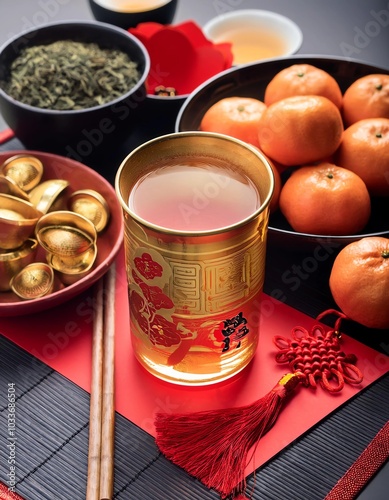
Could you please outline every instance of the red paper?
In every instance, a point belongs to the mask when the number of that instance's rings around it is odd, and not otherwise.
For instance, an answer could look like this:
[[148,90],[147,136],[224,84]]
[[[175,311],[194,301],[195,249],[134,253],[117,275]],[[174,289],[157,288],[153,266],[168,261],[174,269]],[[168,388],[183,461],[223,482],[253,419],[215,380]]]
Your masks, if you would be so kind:
[[206,38],[198,25],[192,21],[187,21],[176,25],[164,25],[152,22],[139,23],[135,28],[130,28],[129,32],[138,38],[145,46],[150,57],[151,68],[146,82],[148,94],[154,94],[156,86],[174,87],[178,95],[187,95],[209,78],[232,66],[232,58],[231,43],[215,44]]
[[[135,359],[132,352],[129,330],[127,287],[124,265],[124,256],[122,250],[118,257],[117,269],[115,374],[116,382],[116,410],[150,434],[155,435],[153,422],[155,412],[181,412],[223,408],[251,403],[269,391],[287,370],[286,366],[275,363],[276,349],[272,342],[273,335],[288,336],[293,327],[299,325],[310,329],[317,321],[264,294],[262,304],[261,336],[256,356],[250,365],[233,379],[214,385],[202,387],[187,387],[170,384],[154,377],[144,370]],[[43,313],[17,318],[1,318],[0,332],[45,363],[86,390],[90,391],[91,369],[93,306],[91,294],[86,292],[68,303]],[[370,348],[343,334],[342,349],[347,353],[355,353],[358,358],[358,366],[364,374],[364,382],[357,387],[347,385],[340,394],[329,394],[320,388],[316,390],[300,387],[282,411],[274,428],[262,438],[247,472],[251,472],[276,454],[334,410],[389,370],[389,357]]]

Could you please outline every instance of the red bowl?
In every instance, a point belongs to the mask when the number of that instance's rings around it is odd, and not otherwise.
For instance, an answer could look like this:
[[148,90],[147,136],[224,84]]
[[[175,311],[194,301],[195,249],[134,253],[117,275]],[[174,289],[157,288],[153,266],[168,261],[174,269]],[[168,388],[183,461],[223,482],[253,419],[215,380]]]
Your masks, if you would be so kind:
[[[24,315],[43,311],[70,300],[90,287],[106,273],[122,246],[124,233],[124,225],[121,208],[114,189],[109,183],[94,170],[76,161],[55,154],[21,150],[21,151],[0,152],[0,165],[9,157],[19,154],[28,154],[39,158],[44,166],[44,174],[41,181],[57,178],[67,180],[70,184],[67,189],[71,192],[86,188],[98,191],[107,201],[110,211],[110,218],[107,228],[98,237],[97,244],[98,248],[96,261],[92,270],[89,274],[75,283],[43,297],[32,300],[24,301],[11,292],[0,292],[0,317]],[[38,252],[37,261],[46,261],[43,249]]]

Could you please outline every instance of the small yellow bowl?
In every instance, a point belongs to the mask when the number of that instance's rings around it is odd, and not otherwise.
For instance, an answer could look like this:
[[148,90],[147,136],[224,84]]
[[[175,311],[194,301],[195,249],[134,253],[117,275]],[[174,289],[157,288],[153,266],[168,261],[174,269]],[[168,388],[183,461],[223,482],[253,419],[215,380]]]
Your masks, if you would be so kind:
[[97,255],[97,245],[93,245],[92,247],[82,254],[76,257],[64,257],[57,255],[48,253],[46,257],[48,263],[55,271],[60,281],[65,285],[70,285],[85,277],[93,268]]
[[83,216],[70,211],[55,211],[42,216],[38,222],[35,231],[36,237],[39,243],[48,253],[58,255],[64,257],[75,257],[81,255],[95,245],[97,238],[97,234],[95,226],[90,220]]
[[30,238],[20,247],[15,250],[0,251],[0,292],[8,291],[11,289],[10,282],[13,276],[15,275],[26,266],[34,261],[37,253],[38,245],[37,240]]
[[33,233],[36,225],[39,219],[42,215],[31,203],[11,195],[4,194],[0,194],[0,249],[15,249],[21,246]]
[[44,170],[42,162],[36,157],[29,155],[15,155],[6,160],[1,167],[1,172],[7,177],[13,180],[20,188],[26,192],[29,191],[39,184]]
[[95,226],[98,233],[104,230],[108,222],[110,216],[109,205],[101,194],[94,190],[90,189],[85,189],[83,190],[78,190],[71,194],[68,200],[68,206],[69,210],[84,216],[90,220]]
[[11,279],[10,285],[13,292],[21,298],[25,300],[31,300],[45,296],[51,293],[54,287],[54,271],[48,264],[40,262],[36,262],[30,264],[25,267]]
[[29,192],[29,201],[41,212],[45,214],[51,211],[57,211],[66,208],[66,205],[64,193],[69,184],[68,180],[56,179],[51,179],[40,183]]
[[2,174],[0,174],[0,193],[5,194],[6,194],[17,197],[23,199],[30,202],[28,194],[18,186],[14,180]]

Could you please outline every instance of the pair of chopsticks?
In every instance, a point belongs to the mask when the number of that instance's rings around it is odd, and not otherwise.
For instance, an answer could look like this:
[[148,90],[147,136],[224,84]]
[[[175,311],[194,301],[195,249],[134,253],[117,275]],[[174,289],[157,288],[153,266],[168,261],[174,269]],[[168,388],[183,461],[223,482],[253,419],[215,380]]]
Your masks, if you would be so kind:
[[92,362],[92,374],[90,404],[89,442],[88,461],[88,471],[86,500],[111,500],[113,496],[114,462],[114,428],[115,424],[114,383],[115,316],[115,279],[116,271],[115,264],[112,264],[108,271],[97,283],[94,294],[95,304],[93,331]]

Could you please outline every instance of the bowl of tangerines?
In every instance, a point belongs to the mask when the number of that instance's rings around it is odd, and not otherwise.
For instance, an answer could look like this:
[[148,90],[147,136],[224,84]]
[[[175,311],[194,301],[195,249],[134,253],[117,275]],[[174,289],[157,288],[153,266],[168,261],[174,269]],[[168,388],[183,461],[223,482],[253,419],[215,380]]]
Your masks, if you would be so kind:
[[258,148],[264,153],[273,169],[276,188],[271,202],[268,236],[270,242],[281,245],[283,249],[309,250],[323,241],[333,244],[338,252],[329,273],[328,282],[335,303],[347,317],[369,328],[389,330],[389,70],[342,58],[293,56],[235,67],[205,82],[189,96],[180,110],[176,122],[176,131],[202,130],[227,134]]
[[267,156],[274,170],[276,187],[272,202],[269,226],[269,241],[303,249],[322,238],[343,246],[366,236],[389,236],[389,109],[389,70],[342,58],[292,56],[287,58],[277,59],[235,67],[220,74],[201,85],[186,100],[177,117],[176,131],[202,130],[223,133],[242,140],[258,148]]

